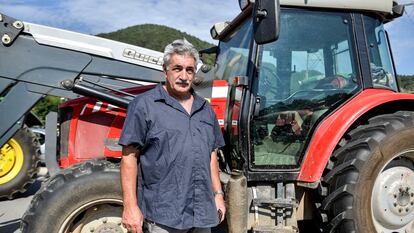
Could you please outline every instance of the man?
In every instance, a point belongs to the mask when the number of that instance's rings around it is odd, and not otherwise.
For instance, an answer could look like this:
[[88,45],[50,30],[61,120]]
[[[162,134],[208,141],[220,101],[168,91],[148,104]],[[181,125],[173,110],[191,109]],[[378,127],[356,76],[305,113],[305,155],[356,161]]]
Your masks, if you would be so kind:
[[166,76],[166,83],[158,85],[153,89],[136,97],[130,104],[119,144],[123,146],[123,157],[121,163],[121,178],[124,206],[122,222],[129,232],[140,233],[144,227],[144,232],[155,233],[209,233],[211,227],[216,225],[223,220],[225,211],[224,199],[219,177],[216,149],[224,145],[224,141],[215,115],[210,105],[203,99],[194,93],[191,86],[195,73],[198,60],[198,51],[185,39],[175,41],[165,47],[163,68]]

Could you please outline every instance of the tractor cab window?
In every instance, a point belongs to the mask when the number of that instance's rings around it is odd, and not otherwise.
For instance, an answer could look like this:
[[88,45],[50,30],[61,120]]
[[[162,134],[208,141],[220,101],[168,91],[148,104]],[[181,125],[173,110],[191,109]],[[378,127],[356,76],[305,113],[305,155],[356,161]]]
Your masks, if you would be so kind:
[[251,44],[251,37],[252,25],[251,21],[246,21],[237,29],[223,41],[220,41],[219,48],[219,52],[216,60],[215,79],[218,80],[225,80],[230,84],[235,76],[244,76],[247,72],[249,51],[250,51],[249,47]]
[[378,19],[367,16],[364,16],[364,21],[366,32],[369,51],[371,71],[372,81],[374,87],[384,88],[388,88],[393,90],[397,90],[397,85],[395,81],[394,72],[390,50],[388,44],[387,37],[382,23]]
[[352,28],[350,15],[343,13],[329,13],[292,10],[284,9],[281,15],[281,34],[277,41],[259,47],[259,58],[255,90],[258,111],[256,110],[251,126],[251,136],[253,144],[253,154],[251,160],[251,165],[256,168],[265,167],[297,167],[313,130],[321,119],[346,100],[359,89]]

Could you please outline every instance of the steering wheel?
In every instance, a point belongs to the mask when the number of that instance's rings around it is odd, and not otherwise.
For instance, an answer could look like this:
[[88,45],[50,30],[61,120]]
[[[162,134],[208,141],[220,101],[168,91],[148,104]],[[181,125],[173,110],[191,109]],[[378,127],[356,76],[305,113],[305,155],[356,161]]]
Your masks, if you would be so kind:
[[[298,96],[308,93],[310,93],[325,94],[327,91],[327,89],[310,89],[308,90],[300,90],[296,91],[287,97],[282,99],[273,99],[270,101],[275,102],[282,102],[286,104],[289,103],[295,99],[311,99],[308,97],[313,97],[314,99],[314,95],[307,95],[303,97],[305,98],[298,98]],[[328,89],[328,91],[335,91],[338,89]]]
[[342,75],[338,75],[338,74],[331,77],[327,77],[321,80],[320,81],[316,86],[317,89],[341,89],[346,88],[344,87],[348,85],[348,80]]

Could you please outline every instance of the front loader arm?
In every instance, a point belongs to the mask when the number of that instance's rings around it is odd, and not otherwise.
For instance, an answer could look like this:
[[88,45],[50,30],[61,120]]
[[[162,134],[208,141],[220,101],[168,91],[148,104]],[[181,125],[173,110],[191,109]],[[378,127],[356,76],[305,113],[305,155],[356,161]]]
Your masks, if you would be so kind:
[[63,87],[61,82],[68,80],[75,82],[79,79],[88,79],[91,87],[95,87],[92,83],[110,86],[114,88],[125,88],[138,85],[132,81],[160,82],[162,78],[162,53],[131,45],[97,37],[19,21],[4,15],[0,14],[0,36],[2,40],[0,47],[0,146],[9,140],[22,125],[25,116],[44,95],[51,95],[69,98],[79,97],[74,92]]

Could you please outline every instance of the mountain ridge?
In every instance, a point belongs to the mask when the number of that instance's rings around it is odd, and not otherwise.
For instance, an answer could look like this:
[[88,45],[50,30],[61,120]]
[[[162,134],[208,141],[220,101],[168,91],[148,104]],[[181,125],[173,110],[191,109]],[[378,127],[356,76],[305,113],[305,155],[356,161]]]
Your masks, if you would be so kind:
[[209,43],[189,34],[167,26],[154,24],[141,24],[139,25],[132,26],[112,32],[106,33],[102,33],[95,35],[97,36],[126,43],[131,44],[150,49],[158,51],[163,52],[166,45],[177,39],[182,39],[184,38],[194,45],[197,50],[208,48],[214,46],[214,44]]

